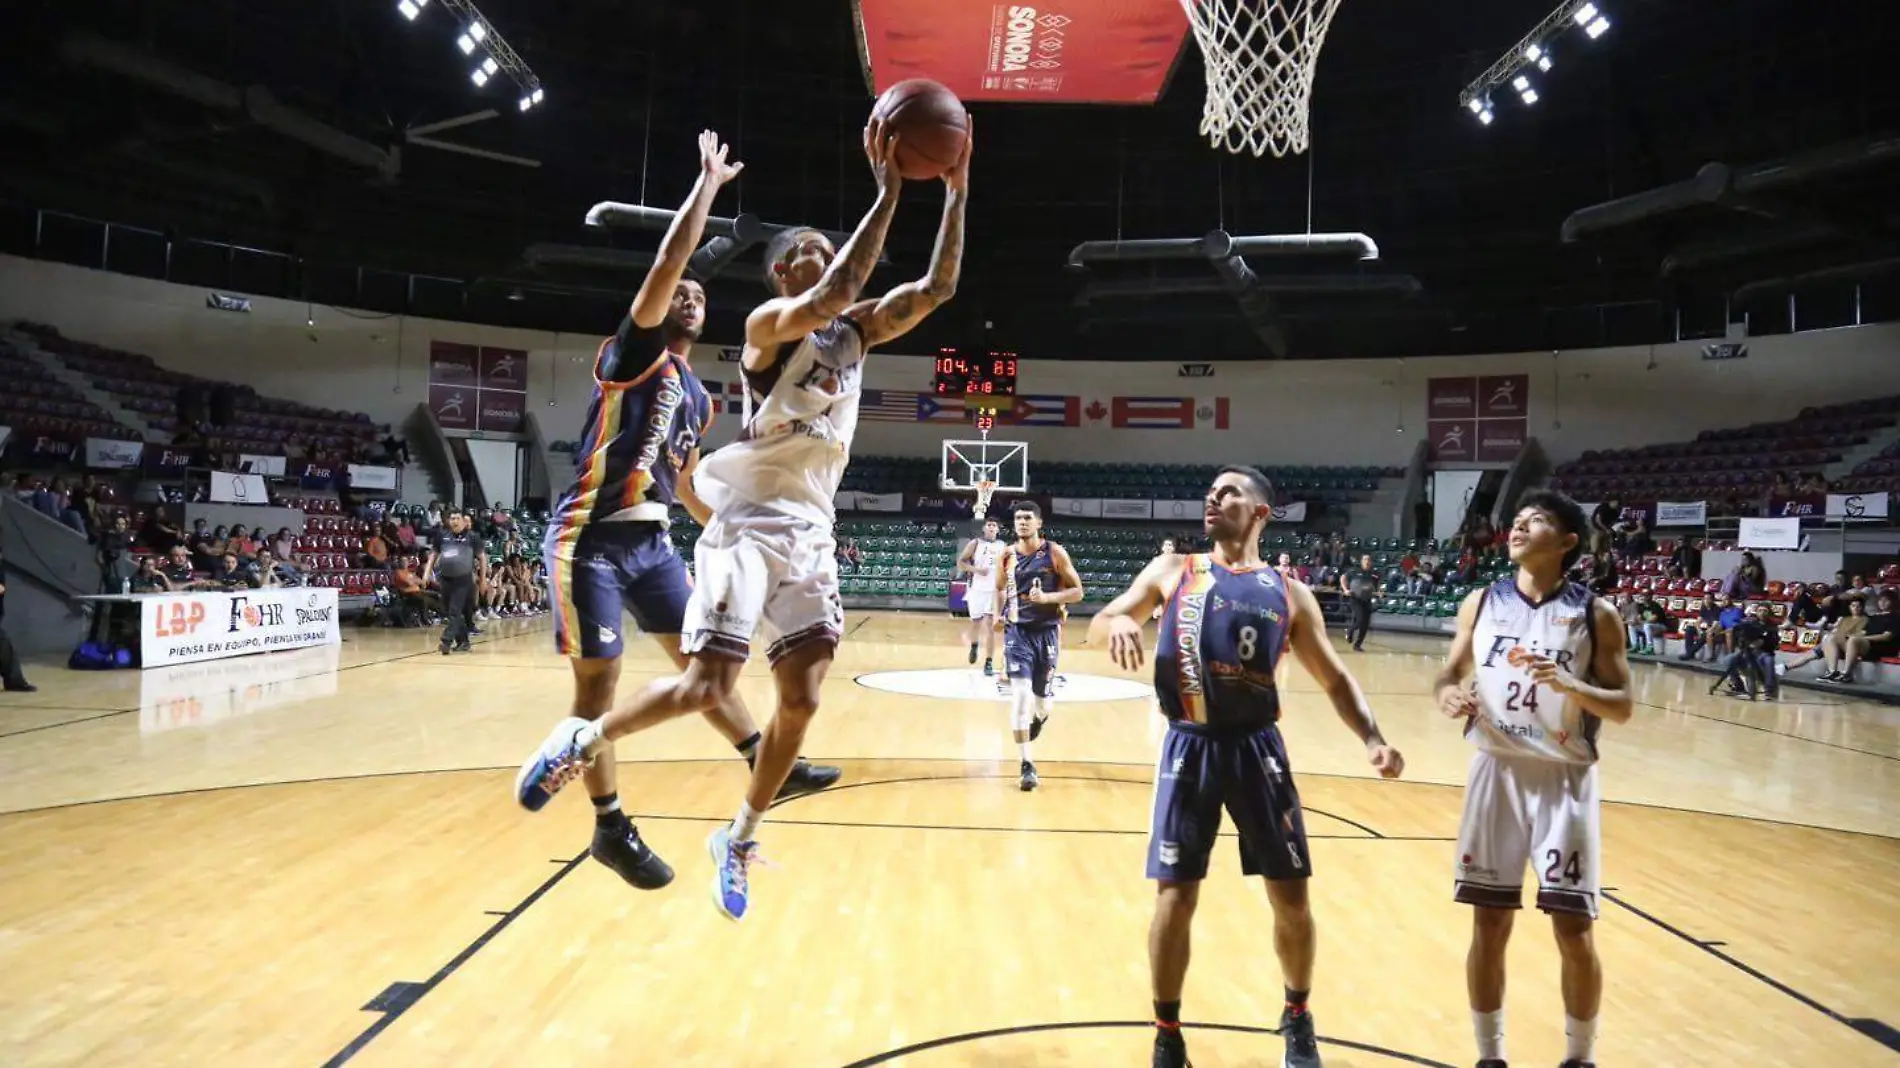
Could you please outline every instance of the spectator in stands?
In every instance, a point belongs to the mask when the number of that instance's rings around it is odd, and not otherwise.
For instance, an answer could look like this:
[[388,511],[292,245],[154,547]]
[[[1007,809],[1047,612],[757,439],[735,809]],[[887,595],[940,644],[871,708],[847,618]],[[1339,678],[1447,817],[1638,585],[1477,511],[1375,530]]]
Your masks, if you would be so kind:
[[[1867,622],[1863,632],[1842,642],[1845,657],[1842,666],[1830,681],[1852,684],[1858,681],[1854,676],[1855,667],[1863,660],[1880,661],[1900,654],[1900,618],[1896,614],[1896,597],[1883,591],[1875,602],[1876,611],[1866,614]],[[1865,613],[1866,599],[1854,602]]]
[[6,582],[6,567],[4,558],[0,556],[0,680],[6,692],[32,693],[38,690],[24,676],[18,656],[7,635],[4,626]]
[[1674,578],[1696,579],[1700,577],[1701,569],[1701,547],[1687,536],[1678,540],[1674,545],[1670,554],[1669,575]]
[[1591,537],[1590,546],[1591,553],[1598,558],[1608,555],[1614,544],[1615,527],[1620,518],[1621,510],[1620,500],[1613,496],[1598,504],[1592,512],[1589,520]]
[[1757,555],[1750,551],[1743,551],[1740,562],[1724,580],[1722,589],[1725,595],[1741,600],[1762,596],[1766,589],[1766,569]]
[[170,592],[173,588],[169,579],[158,567],[159,557],[149,555],[140,558],[137,573],[131,578],[130,591],[135,594]]
[[1651,594],[1644,593],[1638,605],[1639,632],[1641,637],[1641,646],[1633,651],[1649,655],[1656,654],[1664,637],[1674,628],[1675,622],[1664,604]]
[[1681,627],[1684,643],[1684,651],[1678,659],[1684,661],[1697,661],[1703,649],[1709,645],[1709,637],[1720,630],[1719,620],[1721,611],[1713,596],[1704,596],[1689,618],[1682,621]]
[[424,517],[424,523],[420,533],[426,538],[432,539],[436,533],[443,528],[444,506],[440,500],[432,500],[429,505]]
[[280,572],[277,562],[269,549],[262,549],[250,563],[243,565],[249,573],[252,585],[258,588],[279,588],[287,585]]
[[1778,682],[1775,667],[1775,654],[1781,643],[1780,633],[1766,604],[1757,604],[1732,630],[1732,643],[1735,649],[1726,662],[1723,675],[1709,690],[1712,695],[1727,681],[1730,696],[1745,696],[1752,700],[1757,684],[1762,687],[1768,699],[1773,700],[1777,697]]
[[[1278,554],[1274,569],[1283,579],[1290,580],[1306,581],[1306,569],[1294,563],[1291,553],[1283,551]],[[1171,538],[1163,543],[1166,547],[1171,547],[1173,543]]]
[[1614,603],[1625,629],[1629,648],[1634,650],[1641,645],[1640,618],[1639,605],[1629,593],[1618,593]]
[[195,588],[211,590],[234,590],[251,586],[250,573],[240,565],[237,556],[233,553],[227,552],[219,558],[217,563],[209,572],[206,578],[194,584]]
[[194,572],[189,551],[182,544],[173,547],[167,555],[166,562],[160,569],[174,590],[182,590],[190,587],[194,580]]
[[261,546],[258,540],[252,537],[247,527],[242,524],[236,524],[231,527],[226,543],[226,551],[237,556],[241,562],[255,559]]
[[1607,548],[1594,556],[1586,585],[1599,596],[1610,596],[1620,584],[1620,576],[1613,554]]
[[1801,588],[1790,601],[1786,621],[1788,626],[1795,628],[1822,626],[1826,621],[1826,613],[1820,601],[1827,594],[1825,585],[1817,584]]
[[140,535],[140,539],[146,548],[157,554],[169,556],[171,549],[184,543],[185,535],[178,525],[170,519],[167,508],[161,506],[153,508]]
[[1825,681],[1834,681],[1845,658],[1845,640],[1863,634],[1868,621],[1862,602],[1837,595],[1827,595],[1818,602],[1823,632],[1815,646],[1786,663],[1778,670],[1792,672],[1817,660],[1823,660],[1825,669],[1820,678]]
[[859,570],[862,565],[862,551],[857,545],[854,538],[846,537],[840,540],[837,552],[840,565],[845,571],[854,572]]
[[269,548],[275,558],[281,562],[289,564],[294,563],[296,559],[296,540],[287,526],[283,527],[269,538]]
[[1799,496],[1825,496],[1829,491],[1829,486],[1822,473],[1817,471],[1810,471],[1801,475],[1800,480],[1795,488],[1795,494]]
[[1644,516],[1640,513],[1619,524],[1617,528],[1621,535],[1621,552],[1628,561],[1639,561],[1650,554],[1655,548],[1655,542]]
[[99,535],[96,549],[102,577],[102,588],[107,592],[116,592],[121,589],[123,583],[129,581],[136,568],[129,556],[132,538],[128,518],[122,513],[114,516],[110,528]]
[[37,510],[83,535],[89,536],[84,516],[76,506],[71,493],[63,479],[55,479],[50,487],[37,490],[30,503]]

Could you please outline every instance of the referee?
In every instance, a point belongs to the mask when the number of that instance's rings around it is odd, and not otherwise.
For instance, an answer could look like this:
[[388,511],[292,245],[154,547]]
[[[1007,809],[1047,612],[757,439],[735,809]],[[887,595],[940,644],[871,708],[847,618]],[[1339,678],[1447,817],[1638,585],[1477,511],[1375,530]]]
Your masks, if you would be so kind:
[[474,574],[483,546],[471,529],[468,514],[457,509],[446,516],[446,528],[437,530],[432,541],[430,557],[424,568],[424,585],[433,577],[438,580],[447,618],[440,644],[441,654],[470,650],[469,635],[476,591]]
[[1369,631],[1374,605],[1374,598],[1380,586],[1380,579],[1370,555],[1363,555],[1357,568],[1346,571],[1340,578],[1340,588],[1349,600],[1350,616],[1346,637],[1354,651],[1363,651],[1362,645]]

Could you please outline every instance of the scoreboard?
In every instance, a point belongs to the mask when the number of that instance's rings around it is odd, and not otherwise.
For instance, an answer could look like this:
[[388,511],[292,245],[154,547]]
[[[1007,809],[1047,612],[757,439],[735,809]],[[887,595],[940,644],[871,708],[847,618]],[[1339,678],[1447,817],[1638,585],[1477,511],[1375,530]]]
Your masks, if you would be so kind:
[[1018,358],[1015,352],[993,351],[978,355],[951,348],[940,349],[935,362],[932,393],[942,402],[962,402],[966,411],[973,414],[979,430],[987,433],[999,412],[1013,408],[1017,391]]

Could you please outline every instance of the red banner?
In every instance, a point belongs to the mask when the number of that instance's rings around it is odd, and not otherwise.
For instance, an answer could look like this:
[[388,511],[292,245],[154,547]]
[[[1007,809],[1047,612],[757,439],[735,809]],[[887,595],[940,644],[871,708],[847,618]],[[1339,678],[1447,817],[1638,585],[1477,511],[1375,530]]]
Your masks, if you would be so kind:
[[1428,444],[1433,459],[1438,462],[1469,462],[1474,460],[1477,440],[1477,421],[1469,419],[1455,420],[1432,420],[1427,423]]
[[1478,421],[1475,459],[1482,463],[1507,463],[1515,460],[1526,444],[1528,419],[1483,419]]
[[963,0],[857,0],[858,24],[874,95],[907,78],[922,77],[940,81],[965,101],[990,101],[1151,104],[1159,98],[1188,37],[1188,21],[1178,0],[1041,0],[1035,4]]
[[1509,463],[1520,454],[1528,440],[1528,374],[1451,377],[1434,377],[1427,380],[1427,440],[1434,462]]
[[1484,419],[1523,419],[1528,413],[1529,375],[1484,376],[1477,380],[1478,416]]

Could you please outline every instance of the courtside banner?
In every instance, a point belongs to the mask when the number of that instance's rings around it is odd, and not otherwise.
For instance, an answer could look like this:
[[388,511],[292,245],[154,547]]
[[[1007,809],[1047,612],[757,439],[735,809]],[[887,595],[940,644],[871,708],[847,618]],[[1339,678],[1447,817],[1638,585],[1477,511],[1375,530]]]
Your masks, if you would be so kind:
[[341,643],[336,589],[300,587],[223,593],[191,593],[141,599],[141,666],[146,669],[272,651]]

